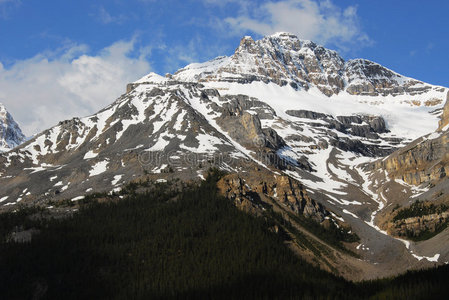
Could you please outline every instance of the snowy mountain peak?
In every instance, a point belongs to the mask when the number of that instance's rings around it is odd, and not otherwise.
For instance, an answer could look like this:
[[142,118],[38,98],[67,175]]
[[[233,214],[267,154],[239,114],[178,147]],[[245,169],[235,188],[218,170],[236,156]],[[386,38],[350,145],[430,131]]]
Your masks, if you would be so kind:
[[19,145],[25,141],[25,137],[17,123],[16,123],[12,117],[8,112],[2,103],[0,103],[0,152],[8,151],[13,148]]
[[371,96],[380,96],[417,95],[435,92],[440,93],[443,89],[398,74],[376,63],[363,59],[357,59],[346,61],[335,51],[327,49],[311,41],[300,39],[291,33],[279,32],[256,41],[248,36],[243,37],[234,54],[229,57],[219,57],[208,62],[191,64],[176,72],[173,77],[175,80],[190,82],[231,82],[248,84],[257,81],[267,83],[272,82],[281,86],[290,85],[296,89],[308,90],[315,87],[326,96],[330,96],[345,92],[352,95]]

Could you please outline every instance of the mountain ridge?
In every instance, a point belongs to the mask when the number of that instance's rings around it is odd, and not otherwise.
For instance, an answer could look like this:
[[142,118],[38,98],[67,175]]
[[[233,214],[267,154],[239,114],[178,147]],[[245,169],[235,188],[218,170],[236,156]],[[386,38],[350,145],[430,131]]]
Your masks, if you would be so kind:
[[[246,83],[256,80],[267,82],[271,81],[281,85],[291,84],[295,87],[308,89],[313,85],[326,95],[330,96],[346,90],[351,95],[386,95],[390,94],[397,95],[407,93],[418,93],[431,90],[431,86],[415,79],[403,76],[374,62],[362,58],[345,61],[336,51],[327,49],[310,41],[299,39],[290,33],[280,32],[257,41],[248,36],[244,37],[233,55],[229,57],[223,56],[201,64],[191,64],[175,72],[173,78],[182,81],[198,81],[219,80],[228,81],[239,80]],[[274,63],[277,59],[281,63]],[[440,89],[443,87],[434,87]]]

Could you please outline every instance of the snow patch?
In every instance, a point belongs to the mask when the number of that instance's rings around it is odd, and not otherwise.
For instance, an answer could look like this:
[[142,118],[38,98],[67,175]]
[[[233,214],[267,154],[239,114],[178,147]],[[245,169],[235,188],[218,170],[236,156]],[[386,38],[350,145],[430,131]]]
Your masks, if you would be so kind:
[[118,182],[122,179],[124,175],[115,175],[113,181],[112,179],[111,183],[113,186],[117,185]]
[[343,213],[350,215],[355,218],[359,219],[359,217],[353,213],[348,211],[349,210],[343,209]]
[[89,151],[84,155],[84,159],[90,159],[94,158],[98,156],[98,153],[95,153],[91,150]]
[[411,253],[413,257],[414,257],[419,261],[423,260],[424,259],[428,260],[430,262],[438,262],[438,260],[440,256],[440,254],[436,254],[432,257],[421,256]]
[[104,173],[107,169],[108,163],[110,162],[106,161],[102,161],[98,162],[94,165],[92,167],[90,171],[89,170],[89,175],[90,177],[98,175]]

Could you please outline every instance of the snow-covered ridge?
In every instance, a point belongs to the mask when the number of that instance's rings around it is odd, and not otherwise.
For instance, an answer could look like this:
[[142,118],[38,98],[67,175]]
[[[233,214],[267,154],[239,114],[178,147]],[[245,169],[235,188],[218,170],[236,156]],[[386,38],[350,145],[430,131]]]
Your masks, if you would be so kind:
[[289,84],[296,88],[307,90],[314,86],[327,96],[335,95],[344,91],[353,95],[375,96],[382,95],[415,95],[435,91],[441,91],[445,88],[430,85],[399,74],[378,64],[365,59],[357,59],[345,61],[336,51],[327,49],[308,40],[302,40],[290,33],[280,32],[256,41],[247,36],[242,39],[234,54],[230,57],[222,56],[203,63],[193,63],[179,70],[174,74],[173,78],[179,81],[213,81],[247,83],[255,81],[272,82],[282,86]]
[[19,145],[25,141],[26,139],[19,126],[3,105],[4,104],[0,103],[0,152],[8,151]]

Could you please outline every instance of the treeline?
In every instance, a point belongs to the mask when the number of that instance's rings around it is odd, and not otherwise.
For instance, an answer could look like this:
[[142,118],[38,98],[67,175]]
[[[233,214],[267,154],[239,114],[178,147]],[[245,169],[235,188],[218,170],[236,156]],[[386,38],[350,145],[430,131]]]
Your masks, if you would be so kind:
[[[103,203],[90,202],[82,206],[79,212],[71,217],[63,219],[46,219],[27,225],[38,227],[40,233],[34,236],[30,243],[16,243],[8,241],[5,228],[0,246],[0,299],[138,299],[185,298],[318,299],[361,299],[368,298],[413,299],[412,295],[436,297],[448,292],[448,267],[429,271],[408,273],[398,278],[355,284],[318,269],[295,256],[284,244],[285,235],[275,233],[271,230],[275,223],[268,218],[256,218],[238,210],[228,201],[217,194],[216,183],[220,174],[213,171],[200,186],[185,187],[182,192],[170,189],[167,184],[156,185],[152,190],[142,194],[136,193],[122,200]],[[20,219],[36,212],[25,212],[20,215],[0,215],[0,224],[10,229],[20,223]]]

